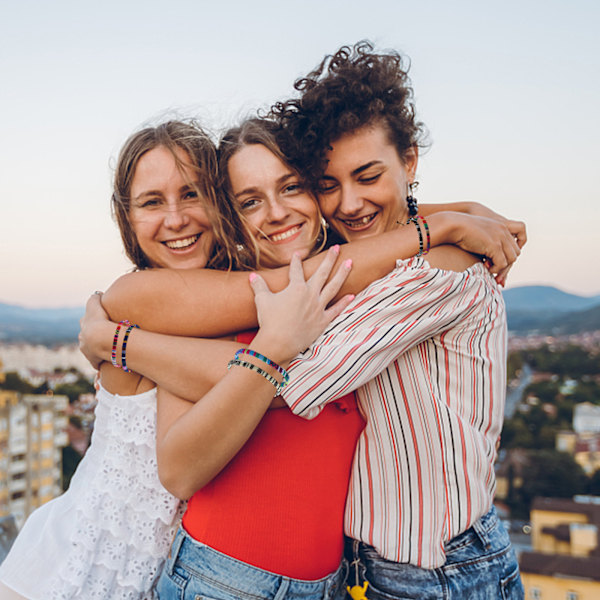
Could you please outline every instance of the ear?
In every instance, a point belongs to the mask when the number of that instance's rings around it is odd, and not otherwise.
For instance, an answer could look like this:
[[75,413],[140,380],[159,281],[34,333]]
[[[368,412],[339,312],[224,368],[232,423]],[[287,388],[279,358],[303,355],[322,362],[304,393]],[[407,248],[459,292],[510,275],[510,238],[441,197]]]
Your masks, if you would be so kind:
[[418,146],[412,146],[405,151],[403,158],[403,162],[410,182],[414,181],[415,176],[417,168],[418,160]]

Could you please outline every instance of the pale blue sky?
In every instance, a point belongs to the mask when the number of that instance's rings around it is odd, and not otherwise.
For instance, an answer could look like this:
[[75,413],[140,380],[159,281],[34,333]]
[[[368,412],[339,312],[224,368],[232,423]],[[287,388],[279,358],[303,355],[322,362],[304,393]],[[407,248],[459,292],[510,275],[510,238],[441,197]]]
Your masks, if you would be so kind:
[[370,0],[280,2],[268,0],[207,2],[186,0],[105,2],[12,0],[0,6],[0,197],[2,205],[0,224],[0,302],[39,306],[80,306],[92,290],[105,288],[129,267],[109,213],[110,167],[124,138],[145,122],[175,115],[194,115],[216,133],[251,110],[289,95],[293,81],[342,44],[369,37],[381,48],[397,48],[411,57],[418,114],[428,127],[433,145],[420,159],[420,201],[480,200],[506,215],[527,221],[530,241],[509,280],[509,286],[543,283],[584,295],[600,293],[600,167],[600,4],[594,0],[506,0],[502,2]]

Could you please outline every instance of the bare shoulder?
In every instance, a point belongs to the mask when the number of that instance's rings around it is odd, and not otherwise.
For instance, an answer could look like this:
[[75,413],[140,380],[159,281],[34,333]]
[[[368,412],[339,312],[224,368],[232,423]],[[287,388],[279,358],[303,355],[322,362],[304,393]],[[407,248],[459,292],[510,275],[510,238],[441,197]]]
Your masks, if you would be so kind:
[[466,270],[474,264],[481,261],[480,257],[469,253],[455,246],[449,245],[443,245],[432,248],[426,258],[432,267],[459,272]]

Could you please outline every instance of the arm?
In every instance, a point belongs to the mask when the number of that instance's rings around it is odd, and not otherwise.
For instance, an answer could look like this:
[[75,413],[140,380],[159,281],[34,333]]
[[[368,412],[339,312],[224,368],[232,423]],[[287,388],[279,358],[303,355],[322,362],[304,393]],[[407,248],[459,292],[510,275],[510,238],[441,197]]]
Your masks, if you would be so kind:
[[[219,340],[173,336],[155,333],[136,328],[131,331],[127,345],[127,365],[133,371],[156,383],[160,387],[193,402],[209,391],[227,372],[226,365],[233,355],[243,344],[230,340]],[[79,348],[94,368],[98,369],[103,362],[110,362],[114,335],[117,323],[110,321],[101,304],[100,295],[94,294],[87,301],[85,314],[80,323]],[[106,388],[112,391],[117,382],[117,374],[122,382],[125,375],[109,366],[101,375]]]
[[314,418],[326,403],[360,387],[378,375],[408,349],[460,323],[465,327],[469,326],[468,316],[475,313],[481,302],[486,302],[490,294],[498,293],[491,279],[462,271],[469,266],[469,258],[455,248],[445,248],[437,258],[433,250],[431,259],[439,268],[429,268],[404,264],[383,279],[373,284],[361,293],[344,313],[330,325],[311,348],[293,360],[289,368],[290,383],[282,393],[283,398],[295,413],[307,418]]
[[[127,318],[145,329],[177,335],[213,337],[256,327],[256,315],[251,291],[243,273],[211,271],[207,270],[181,271],[158,269],[127,274],[116,281],[104,295],[103,303],[113,322]],[[516,259],[520,251],[510,226],[492,219],[457,213],[439,212],[428,217],[432,246],[448,243],[457,244],[465,250],[491,257],[491,272],[499,272]],[[394,268],[397,259],[413,256],[418,250],[418,238],[414,227],[401,227],[382,235],[357,241],[341,247],[339,260],[353,259],[353,269],[339,294],[356,293]],[[262,273],[270,288],[277,291],[282,289],[287,279],[287,267]],[[305,271],[310,277],[323,259],[321,254],[305,261]]]
[[[273,385],[259,374],[243,367],[234,366],[203,398],[193,405],[159,389],[157,436],[157,452],[159,476],[164,486],[178,497],[187,498],[213,478],[235,455],[251,435],[271,403],[274,393]],[[352,297],[345,297],[330,308],[326,308],[349,270],[341,268],[329,284],[325,282],[335,258],[331,251],[322,267],[305,283],[300,260],[295,257],[290,267],[290,283],[280,294],[271,294],[263,280],[256,275],[252,284],[256,294],[256,302],[261,326],[252,344],[252,349],[284,365],[300,350],[312,342],[324,328],[350,301]],[[263,362],[250,360],[262,368],[268,368]]]

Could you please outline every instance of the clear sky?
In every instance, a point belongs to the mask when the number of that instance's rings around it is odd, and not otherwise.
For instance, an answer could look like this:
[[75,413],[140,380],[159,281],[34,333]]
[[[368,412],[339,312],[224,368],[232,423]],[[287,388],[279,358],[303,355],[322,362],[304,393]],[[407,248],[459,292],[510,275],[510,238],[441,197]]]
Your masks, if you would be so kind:
[[142,124],[172,116],[195,115],[216,134],[253,110],[289,96],[293,81],[339,47],[368,37],[380,48],[396,48],[411,57],[418,116],[428,125],[432,146],[421,158],[418,175],[420,201],[480,200],[503,214],[527,221],[530,241],[510,277],[509,286],[546,283],[582,295],[600,294],[600,3],[595,0],[505,0],[501,2],[426,0],[305,0],[301,2],[224,0],[220,2],[196,0],[106,0],[102,2],[17,0],[0,4],[0,301],[31,306],[79,306],[94,289],[103,289],[129,268],[109,208],[111,168],[123,140]]

